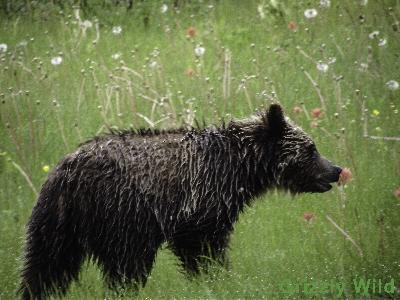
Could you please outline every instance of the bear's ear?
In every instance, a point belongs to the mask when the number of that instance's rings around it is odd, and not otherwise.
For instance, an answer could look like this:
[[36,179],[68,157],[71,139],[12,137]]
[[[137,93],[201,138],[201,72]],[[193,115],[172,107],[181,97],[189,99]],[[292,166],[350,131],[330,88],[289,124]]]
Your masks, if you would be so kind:
[[282,107],[278,104],[271,104],[266,114],[266,118],[268,123],[268,128],[271,134],[277,136],[281,136],[286,126],[286,122],[284,116]]

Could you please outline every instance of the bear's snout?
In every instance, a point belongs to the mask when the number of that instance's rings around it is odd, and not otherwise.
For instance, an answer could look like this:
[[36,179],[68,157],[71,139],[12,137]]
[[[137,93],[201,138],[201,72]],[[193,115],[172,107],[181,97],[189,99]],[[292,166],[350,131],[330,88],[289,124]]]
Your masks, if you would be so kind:
[[319,165],[319,169],[318,173],[319,173],[316,177],[316,179],[315,184],[313,188],[313,192],[318,192],[322,193],[328,191],[332,188],[331,183],[338,182],[340,178],[340,175],[342,171],[342,168],[338,166],[334,165],[328,160],[324,157],[321,156],[318,161]]
[[340,175],[342,171],[342,168],[338,166],[334,166],[335,171],[337,175],[337,179],[335,181],[336,183],[339,179]]
[[329,171],[323,174],[323,176],[319,179],[324,180],[329,183],[338,182],[341,174],[342,170],[340,167],[336,166],[333,166],[329,168]]

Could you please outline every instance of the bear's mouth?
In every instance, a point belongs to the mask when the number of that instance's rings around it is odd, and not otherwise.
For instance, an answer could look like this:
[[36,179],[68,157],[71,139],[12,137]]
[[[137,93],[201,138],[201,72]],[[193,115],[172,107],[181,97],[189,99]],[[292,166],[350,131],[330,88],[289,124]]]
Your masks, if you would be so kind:
[[329,182],[325,181],[321,181],[316,183],[316,192],[320,192],[321,193],[329,191],[332,187],[332,186]]
[[339,179],[339,172],[336,173],[330,173],[324,174],[321,176],[319,176],[319,177],[315,184],[316,192],[322,193],[325,192],[329,191],[332,187],[331,183],[337,182]]

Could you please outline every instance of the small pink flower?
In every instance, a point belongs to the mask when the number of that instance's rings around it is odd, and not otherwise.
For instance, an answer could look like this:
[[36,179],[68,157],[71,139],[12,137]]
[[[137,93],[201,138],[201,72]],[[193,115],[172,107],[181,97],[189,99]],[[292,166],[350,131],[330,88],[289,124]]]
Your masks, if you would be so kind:
[[293,108],[293,112],[296,114],[299,114],[303,112],[302,108],[298,106],[296,106]]
[[196,28],[191,26],[191,27],[188,28],[186,34],[187,32],[187,36],[191,38],[195,38],[197,36],[197,32]]
[[314,108],[311,112],[311,116],[316,119],[318,118],[322,118],[324,114],[324,113],[321,108]]
[[395,197],[400,199],[400,187],[397,187],[394,192],[394,195]]
[[297,29],[297,25],[296,22],[292,21],[291,20],[288,24],[288,29],[292,30],[296,30]]
[[349,182],[352,177],[352,172],[347,168],[343,168],[341,173],[340,174],[339,178],[338,185],[344,185],[348,182]]
[[191,68],[188,68],[186,71],[186,75],[189,77],[193,77],[195,75],[195,71]]
[[304,220],[308,222],[309,222],[314,218],[314,214],[311,212],[305,212],[303,215]]

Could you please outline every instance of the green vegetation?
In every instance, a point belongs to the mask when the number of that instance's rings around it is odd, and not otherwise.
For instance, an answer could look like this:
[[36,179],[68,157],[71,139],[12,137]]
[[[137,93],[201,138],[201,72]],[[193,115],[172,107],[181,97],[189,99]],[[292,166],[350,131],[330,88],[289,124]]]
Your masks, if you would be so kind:
[[[111,5],[82,10],[50,5],[33,9],[25,14],[0,18],[0,56],[0,299],[14,299],[18,283],[18,273],[26,223],[46,174],[64,155],[74,150],[78,144],[110,127],[126,128],[190,126],[195,118],[208,124],[217,124],[232,117],[243,118],[274,101],[279,101],[293,120],[313,136],[321,153],[335,162],[352,170],[353,178],[345,187],[336,187],[330,192],[319,195],[302,195],[293,199],[288,195],[271,193],[258,200],[242,215],[233,235],[231,249],[232,267],[230,271],[219,270],[190,282],[179,271],[176,260],[167,249],[161,251],[148,284],[139,294],[138,299],[247,299],[360,298],[399,297],[400,279],[400,195],[394,195],[400,184],[400,91],[398,87],[400,63],[400,1],[333,1],[329,8],[321,6],[319,1],[222,1],[183,1],[175,10],[171,1],[152,3],[136,1],[132,9]],[[88,263],[81,275],[81,281],[73,285],[66,299],[117,299],[131,294],[125,291],[111,292],[106,288],[96,267]],[[358,276],[389,281],[392,277],[397,287],[395,294],[373,293],[363,296],[355,292],[352,280]],[[286,280],[295,283],[335,282],[344,284],[344,296],[330,289],[327,294],[300,292],[285,293],[282,285]],[[309,7],[318,10],[315,18],[307,18],[304,13]]]

